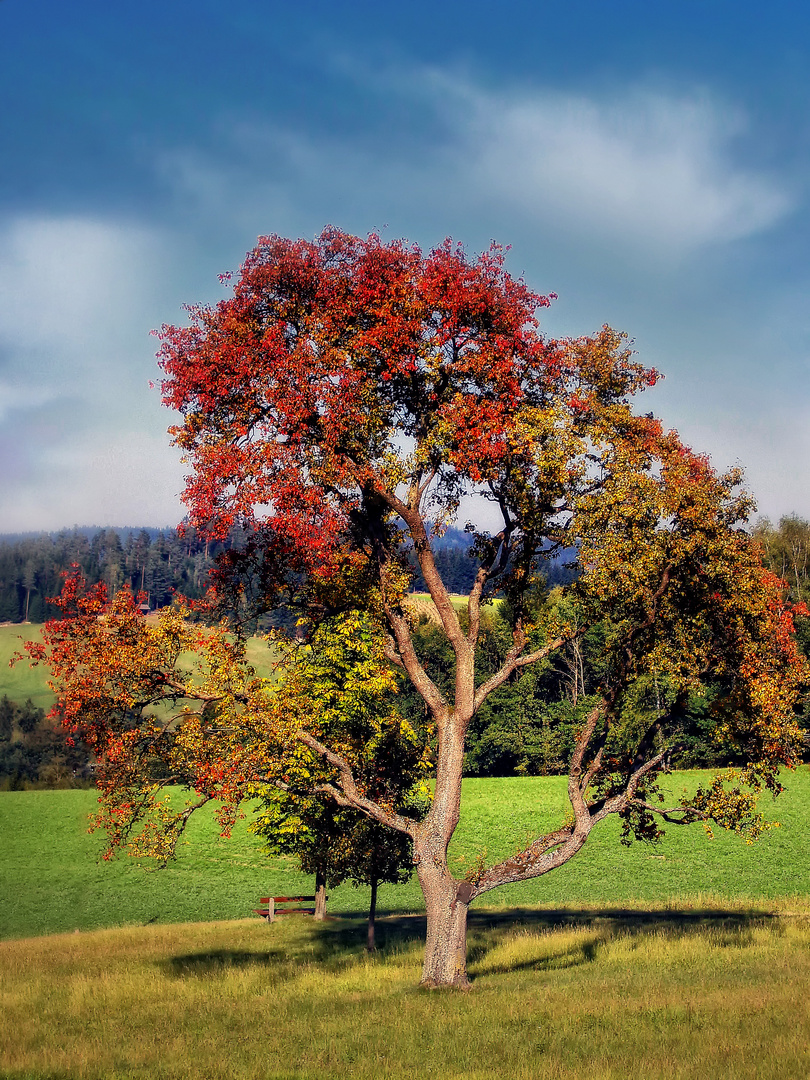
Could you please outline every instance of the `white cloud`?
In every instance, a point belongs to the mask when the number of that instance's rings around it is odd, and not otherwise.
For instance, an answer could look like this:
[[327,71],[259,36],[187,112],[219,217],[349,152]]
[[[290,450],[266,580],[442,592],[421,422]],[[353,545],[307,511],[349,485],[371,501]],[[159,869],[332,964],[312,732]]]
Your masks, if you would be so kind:
[[177,494],[182,485],[180,468],[165,432],[169,419],[147,381],[155,375],[154,342],[148,331],[160,318],[160,302],[153,285],[166,258],[165,247],[154,232],[125,224],[76,218],[43,217],[13,220],[0,227],[0,431],[5,466],[0,477],[0,531],[58,528],[72,523],[168,524],[181,516]]
[[[170,418],[146,383],[155,378],[153,326],[178,319],[178,304],[216,295],[216,272],[230,268],[260,232],[312,235],[328,222],[362,233],[376,227],[429,244],[450,233],[478,247],[493,236],[516,245],[509,265],[540,290],[556,289],[562,297],[551,313],[558,333],[585,332],[608,320],[644,338],[644,358],[669,374],[668,423],[682,423],[698,448],[714,449],[719,465],[738,456],[751,464],[751,480],[768,512],[808,506],[800,470],[784,471],[780,462],[807,449],[787,434],[771,404],[786,394],[777,374],[786,364],[763,365],[759,327],[774,320],[763,309],[762,291],[728,243],[764,232],[791,212],[796,198],[790,185],[742,159],[743,114],[705,94],[666,95],[637,89],[607,99],[529,89],[496,91],[436,72],[409,72],[407,78],[370,87],[370,92],[394,94],[425,118],[425,138],[326,136],[233,117],[213,121],[209,144],[178,146],[160,155],[154,165],[174,194],[173,233],[79,217],[29,217],[0,224],[0,436],[4,465],[0,478],[0,529],[52,528],[76,522],[165,524],[180,517],[181,469],[164,433]],[[750,397],[728,412],[728,388],[748,382]],[[784,352],[806,352],[804,324]],[[757,435],[749,418],[758,412],[774,428]],[[793,301],[776,322],[798,327]],[[727,277],[731,261],[744,292],[734,293]],[[698,286],[690,285],[710,262],[715,261]],[[801,412],[807,399],[797,390],[795,406]],[[722,432],[713,418],[726,406]]]
[[698,249],[740,239],[768,229],[795,208],[796,198],[788,183],[738,159],[738,139],[746,130],[744,114],[704,93],[670,95],[636,88],[608,100],[537,90],[493,92],[438,71],[425,71],[371,84],[369,88],[410,99],[411,106],[425,110],[430,134],[416,150],[394,139],[376,144],[282,129],[272,121],[245,123],[236,118],[211,122],[215,150],[178,146],[155,163],[163,179],[175,188],[179,211],[217,217],[249,231],[303,227],[301,223],[366,219],[377,227],[403,217],[421,229],[427,221],[484,218],[506,219],[544,235],[562,236],[582,247],[612,244],[643,260],[678,260]]
[[0,229],[0,346],[12,351],[11,365],[30,378],[33,366],[66,380],[65,361],[69,355],[72,363],[71,377],[77,380],[108,365],[114,369],[118,360],[108,349],[135,329],[149,283],[149,264],[156,256],[157,237],[143,228],[78,218],[32,217],[10,221]]
[[733,161],[734,138],[744,130],[743,115],[704,96],[669,97],[640,90],[606,101],[553,93],[491,94],[437,77],[434,90],[456,121],[457,162],[483,197],[506,200],[529,218],[580,234],[594,234],[677,255],[702,245],[739,239],[771,226],[791,209],[794,200],[782,183]]
[[0,424],[14,412],[25,412],[48,404],[58,396],[54,390],[46,386],[19,386],[0,381]]
[[29,473],[6,478],[0,487],[0,532],[39,530],[51,531],[74,525],[174,525],[181,519],[182,511],[178,498],[182,485],[182,473],[177,454],[169,448],[164,435],[147,431],[122,433],[117,437],[94,431],[77,431],[70,438],[38,447]]

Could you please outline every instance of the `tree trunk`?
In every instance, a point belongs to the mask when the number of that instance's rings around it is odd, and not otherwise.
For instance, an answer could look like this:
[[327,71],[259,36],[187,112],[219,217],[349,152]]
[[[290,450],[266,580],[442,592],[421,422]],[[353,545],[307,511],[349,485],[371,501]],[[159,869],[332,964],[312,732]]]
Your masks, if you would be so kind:
[[421,985],[428,988],[447,988],[466,989],[469,985],[466,966],[466,948],[467,914],[471,887],[465,882],[455,882],[444,867],[421,861],[418,865],[418,875],[425,899],[427,915],[427,932]]
[[371,895],[368,920],[367,945],[367,950],[372,953],[375,949],[375,925],[378,882],[376,876],[372,876],[371,881]]
[[325,874],[320,870],[316,872],[316,885],[315,902],[314,919],[321,920],[325,919],[326,907],[325,882]]

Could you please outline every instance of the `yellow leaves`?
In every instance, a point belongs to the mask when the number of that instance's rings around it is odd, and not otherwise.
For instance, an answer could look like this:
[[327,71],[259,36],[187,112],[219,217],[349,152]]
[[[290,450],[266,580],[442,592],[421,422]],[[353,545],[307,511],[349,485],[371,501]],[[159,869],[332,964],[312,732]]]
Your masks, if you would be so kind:
[[704,828],[711,838],[711,824],[714,823],[743,837],[748,843],[752,843],[764,832],[773,827],[774,823],[766,822],[757,809],[757,800],[763,784],[756,774],[750,770],[728,770],[714,777],[707,787],[701,786],[691,800],[684,803],[704,815]]

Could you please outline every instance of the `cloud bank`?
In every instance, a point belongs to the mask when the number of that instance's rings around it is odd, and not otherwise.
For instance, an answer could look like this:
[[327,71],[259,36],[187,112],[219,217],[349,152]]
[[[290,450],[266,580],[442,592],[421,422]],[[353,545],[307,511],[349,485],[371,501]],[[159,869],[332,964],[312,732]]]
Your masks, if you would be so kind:
[[[213,115],[192,141],[155,150],[153,162],[165,199],[139,222],[36,214],[0,223],[0,447],[5,465],[0,481],[0,532],[84,523],[171,524],[180,518],[181,468],[164,432],[171,419],[147,384],[155,376],[153,326],[181,320],[180,303],[217,296],[216,272],[234,268],[261,232],[311,236],[329,222],[363,234],[374,228],[430,246],[450,233],[474,249],[494,238],[514,245],[508,264],[536,289],[561,293],[544,323],[557,333],[589,332],[606,321],[635,333],[643,360],[661,367],[670,378],[650,403],[721,467],[739,458],[748,466],[764,512],[810,511],[802,476],[782,465],[804,451],[810,401],[795,376],[807,363],[805,321],[797,322],[803,288],[786,297],[763,294],[747,252],[802,207],[796,185],[746,157],[747,122],[741,111],[701,91],[670,94],[639,87],[607,98],[529,88],[493,90],[442,71],[422,69],[383,75],[354,72],[369,94],[386,97],[408,112],[419,139],[367,131],[361,118],[341,134],[281,126],[273,116]],[[765,363],[761,327],[773,324],[776,310],[785,345],[777,363]],[[788,422],[779,420],[787,393],[792,404]]]
[[156,394],[148,394],[148,380],[154,373],[154,343],[147,333],[157,310],[150,282],[165,255],[160,239],[146,228],[77,218],[30,217],[9,222],[0,231],[0,440],[5,467],[0,478],[0,532],[57,528],[76,523],[167,524],[179,518],[180,468],[165,435],[166,420]]

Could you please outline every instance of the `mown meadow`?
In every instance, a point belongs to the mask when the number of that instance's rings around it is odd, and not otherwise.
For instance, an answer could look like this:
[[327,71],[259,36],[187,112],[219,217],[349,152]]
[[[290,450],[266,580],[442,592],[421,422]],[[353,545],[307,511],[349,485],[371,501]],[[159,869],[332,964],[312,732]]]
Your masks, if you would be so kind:
[[247,920],[109,930],[6,942],[0,950],[3,1021],[0,1045],[4,1076],[30,1080],[61,1077],[248,1078],[252,1080],[327,1080],[415,1077],[609,1080],[712,1077],[718,1080],[781,1080],[807,1077],[810,1036],[810,909],[731,904],[651,910],[540,910],[518,916],[476,913],[470,932],[471,993],[419,991],[422,919],[398,917],[380,925],[385,946],[372,958],[364,954],[356,925],[339,920],[320,925],[293,915],[270,926]]

